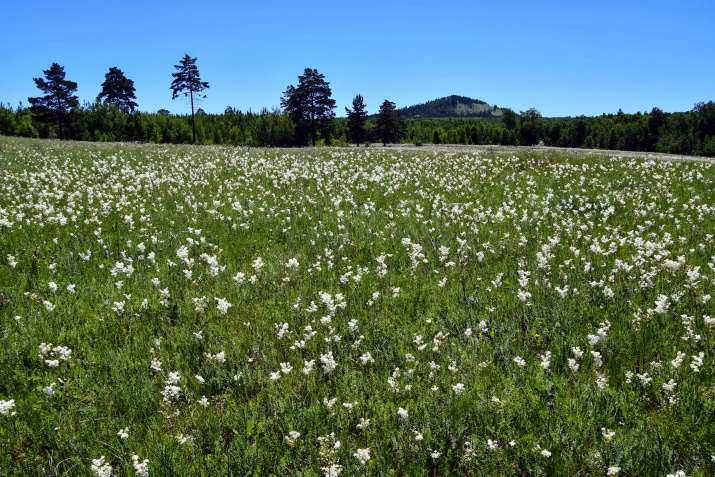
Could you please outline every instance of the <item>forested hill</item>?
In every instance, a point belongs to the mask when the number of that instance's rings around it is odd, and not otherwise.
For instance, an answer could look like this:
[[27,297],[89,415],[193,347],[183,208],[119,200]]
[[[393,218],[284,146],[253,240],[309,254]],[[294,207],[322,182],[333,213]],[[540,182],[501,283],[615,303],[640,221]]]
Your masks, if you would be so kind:
[[402,108],[401,110],[403,118],[426,118],[475,117],[498,117],[502,115],[502,110],[490,105],[483,101],[456,95],[452,95],[424,103]]

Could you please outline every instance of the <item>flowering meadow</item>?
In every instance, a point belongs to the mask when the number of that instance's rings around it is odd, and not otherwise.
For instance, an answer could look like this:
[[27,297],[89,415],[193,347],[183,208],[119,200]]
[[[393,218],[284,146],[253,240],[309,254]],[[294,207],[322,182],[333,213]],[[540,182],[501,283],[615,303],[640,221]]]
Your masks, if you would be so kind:
[[29,476],[462,475],[702,476],[715,474],[715,386],[712,349],[715,343],[715,162],[609,155],[568,154],[536,149],[420,148],[251,149],[106,143],[96,144],[0,138],[0,474]]

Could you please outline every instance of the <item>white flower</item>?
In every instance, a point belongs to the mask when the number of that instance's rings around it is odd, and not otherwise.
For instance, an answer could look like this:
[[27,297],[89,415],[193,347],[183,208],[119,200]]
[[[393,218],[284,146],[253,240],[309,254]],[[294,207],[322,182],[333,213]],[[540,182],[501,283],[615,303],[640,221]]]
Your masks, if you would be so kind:
[[202,338],[202,331],[197,331],[199,332],[194,332],[193,335],[194,335],[196,339],[201,340]]
[[407,419],[408,417],[408,412],[407,410],[402,408],[400,406],[397,412],[399,416],[403,419]]
[[53,382],[48,386],[44,388],[43,387],[43,392],[48,396],[46,397],[51,398],[53,397],[55,393],[54,388],[56,385],[57,384]]
[[51,302],[45,300],[44,302],[43,300],[43,304],[48,312],[52,312],[55,308],[55,304],[54,306]]
[[226,315],[227,312],[229,308],[233,306],[233,305],[226,300],[221,298],[215,298],[217,302],[217,308],[222,315]]
[[438,451],[434,451],[431,453],[431,457],[434,459],[436,459],[440,457],[441,455],[442,454]]
[[280,371],[278,371],[270,373],[270,379],[273,381],[277,381],[280,377]]
[[337,364],[334,359],[332,352],[327,352],[329,353],[320,355],[320,360],[323,365],[324,374],[328,374],[334,370],[337,366]]
[[498,443],[495,442],[490,439],[487,442],[487,446],[489,450],[497,450],[498,448]]
[[127,427],[124,429],[120,429],[119,433],[118,431],[118,436],[123,439],[127,439],[129,436],[129,428]]
[[541,451],[542,456],[546,458],[549,458],[552,454],[551,452],[545,449]]
[[105,456],[102,456],[98,459],[93,459],[92,462],[91,469],[94,473],[96,477],[110,477],[112,470],[110,464],[105,462]]
[[315,364],[315,360],[311,360],[309,361],[304,361],[304,367],[302,370],[303,374],[307,375],[311,373]]
[[209,403],[208,399],[204,396],[202,396],[202,399],[198,401],[198,404],[202,405],[204,407],[208,407]]
[[357,449],[357,452],[352,455],[357,458],[362,466],[363,466],[369,461],[370,457],[370,450],[371,449],[368,448],[364,449]]
[[361,417],[360,419],[360,423],[357,424],[356,427],[362,430],[366,429],[370,424],[370,419],[366,419]]
[[609,467],[607,471],[607,476],[611,476],[616,475],[620,472],[621,468],[616,466],[611,466],[613,467]]
[[365,365],[369,363],[373,363],[376,361],[372,357],[370,352],[368,352],[360,356],[360,361],[361,359],[363,365]]
[[464,390],[465,386],[463,383],[459,383],[452,386],[453,390],[457,396],[461,395]]
[[204,384],[205,383],[205,379],[201,376],[200,375],[196,375],[195,378],[200,384]]
[[616,432],[609,429],[603,428],[602,429],[602,434],[605,442],[610,442],[613,438],[615,436]]
[[299,267],[299,263],[297,259],[295,258],[290,258],[286,264],[286,268],[288,268],[295,272]]
[[525,365],[526,363],[524,359],[518,356],[517,356],[513,358],[513,361],[520,367],[526,366]]
[[139,462],[139,455],[133,455],[132,458],[133,462],[133,466],[136,472],[137,477],[149,477],[149,473],[148,468],[149,460],[145,459],[143,462]]
[[282,372],[285,374],[289,374],[293,369],[293,367],[288,363],[280,363],[281,368],[281,372]]
[[665,477],[687,477],[684,471],[680,470],[679,470],[674,473],[676,474],[669,474]]
[[301,435],[299,432],[295,431],[290,431],[288,435],[286,437],[285,435],[285,440],[291,445],[293,445],[300,436]]
[[11,409],[15,406],[15,402],[14,400],[10,400],[6,401],[0,400],[0,414],[4,415],[8,415],[9,414]]

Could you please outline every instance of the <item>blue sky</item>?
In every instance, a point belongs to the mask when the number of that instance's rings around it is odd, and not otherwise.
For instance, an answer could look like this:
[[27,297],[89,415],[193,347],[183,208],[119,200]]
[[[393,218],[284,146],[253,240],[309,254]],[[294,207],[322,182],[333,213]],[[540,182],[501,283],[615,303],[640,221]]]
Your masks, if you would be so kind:
[[452,94],[463,95],[522,111],[534,106],[545,116],[597,115],[603,113],[647,111],[656,106],[668,112],[691,110],[696,102],[715,100],[715,1],[701,1],[468,1],[442,2],[415,0],[410,2],[372,1],[277,1],[249,2],[123,1],[119,2],[4,0],[0,42],[0,101],[14,105],[40,94],[32,79],[56,62],[65,67],[68,79],[77,82],[80,101],[94,101],[109,68],[116,65],[135,82],[137,101],[143,112],[165,108],[177,114],[189,110],[180,100],[171,101],[171,72],[185,53],[195,57],[203,80],[211,84],[202,106],[207,112],[222,112],[228,105],[244,110],[278,106],[283,92],[308,67],[317,69],[330,82],[339,117],[357,94],[362,94],[372,114],[386,98],[403,107]]

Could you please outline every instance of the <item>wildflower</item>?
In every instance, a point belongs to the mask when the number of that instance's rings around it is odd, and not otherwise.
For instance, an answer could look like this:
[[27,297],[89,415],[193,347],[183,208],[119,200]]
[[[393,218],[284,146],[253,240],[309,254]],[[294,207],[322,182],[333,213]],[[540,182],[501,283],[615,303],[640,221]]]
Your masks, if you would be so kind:
[[457,384],[452,386],[452,387],[454,391],[457,396],[461,395],[464,390],[465,386],[463,383],[459,383]]
[[365,365],[369,363],[373,363],[376,361],[372,357],[370,353],[371,352],[368,352],[360,356],[360,361],[361,359],[363,365]]
[[408,412],[407,410],[402,408],[400,406],[397,412],[399,416],[403,419],[407,419],[408,417]]
[[45,300],[44,302],[43,300],[43,304],[48,312],[52,312],[55,308],[55,304],[54,306],[51,302]]
[[490,439],[487,442],[487,446],[489,450],[497,450],[498,448],[498,443],[495,442]]
[[136,472],[137,477],[149,477],[149,473],[148,468],[149,460],[145,459],[143,462],[139,462],[139,455],[133,455],[132,458],[133,462],[133,466]]
[[313,369],[315,364],[315,360],[311,360],[309,361],[305,361],[304,363],[304,367],[302,370],[303,374],[307,375],[311,373]]
[[94,473],[96,477],[110,477],[112,470],[110,464],[105,462],[105,456],[102,456],[98,459],[93,459],[92,462],[91,469]]
[[548,450],[545,449],[541,451],[542,456],[546,458],[548,458],[553,454]]
[[294,445],[297,440],[300,436],[301,435],[299,432],[295,431],[290,431],[286,437],[285,435],[285,440],[287,441],[290,446]]
[[208,399],[204,396],[202,396],[202,399],[198,401],[198,405],[199,404],[206,408],[207,406],[208,408],[209,403]]
[[524,359],[518,356],[517,356],[513,358],[513,360],[517,365],[517,366],[521,367],[525,366],[526,363]]
[[285,374],[289,374],[292,371],[293,367],[288,363],[280,363],[281,368],[281,372]]
[[332,352],[327,352],[329,353],[320,355],[320,360],[323,365],[324,374],[328,374],[334,370],[337,366],[337,364],[334,359]]
[[370,424],[370,419],[366,419],[361,417],[360,420],[360,422],[355,426],[358,428],[362,430],[365,430]]
[[200,375],[196,375],[195,377],[197,381],[201,384],[203,384],[205,383],[205,379],[201,376]]
[[440,458],[441,454],[439,451],[434,451],[432,452],[431,453],[431,457],[434,459]]
[[362,466],[363,466],[369,461],[370,457],[370,450],[371,449],[368,448],[364,449],[357,449],[357,451],[353,456],[357,458]]
[[0,414],[4,415],[8,415],[13,407],[15,406],[15,402],[14,400],[10,400],[6,401],[0,400]]
[[123,439],[127,439],[129,436],[129,428],[127,427],[124,429],[120,429],[119,433],[118,431],[118,436]]
[[226,300],[221,298],[215,298],[217,302],[217,308],[222,315],[226,315],[229,308],[233,305]]
[[611,476],[616,475],[620,472],[621,468],[616,466],[612,466],[607,469],[607,476]]
[[602,434],[605,442],[610,442],[613,438],[615,436],[616,432],[605,428],[602,428]]
[[270,373],[270,379],[273,381],[277,381],[280,377],[280,371],[278,371]]
[[43,392],[47,395],[48,398],[52,398],[53,397],[55,393],[54,388],[56,385],[57,384],[53,382],[48,386],[43,388]]

